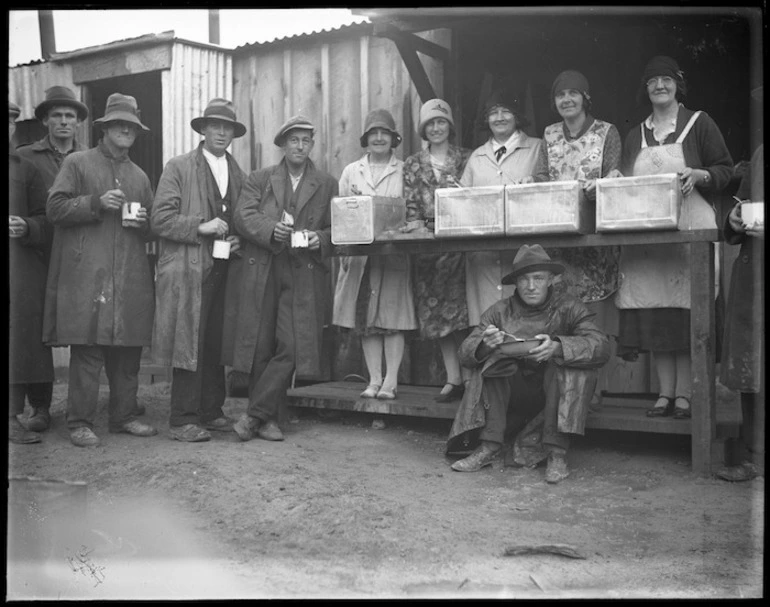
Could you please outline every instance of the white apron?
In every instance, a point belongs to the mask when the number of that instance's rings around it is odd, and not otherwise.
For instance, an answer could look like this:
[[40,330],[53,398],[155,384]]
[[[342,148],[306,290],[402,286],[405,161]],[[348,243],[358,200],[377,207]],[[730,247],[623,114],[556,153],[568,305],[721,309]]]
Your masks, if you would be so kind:
[[[684,244],[622,246],[620,261],[620,286],[615,298],[618,309],[677,308],[690,309],[690,262],[689,245]],[[634,176],[680,172],[686,167],[682,144],[701,112],[696,111],[674,144],[648,147],[642,125],[641,150],[636,160],[632,171]],[[701,196],[697,189],[693,188],[691,193],[683,199],[678,226],[680,230],[716,229],[716,216],[713,206]],[[718,292],[719,269],[717,265],[715,277]],[[719,261],[715,251],[715,264]]]

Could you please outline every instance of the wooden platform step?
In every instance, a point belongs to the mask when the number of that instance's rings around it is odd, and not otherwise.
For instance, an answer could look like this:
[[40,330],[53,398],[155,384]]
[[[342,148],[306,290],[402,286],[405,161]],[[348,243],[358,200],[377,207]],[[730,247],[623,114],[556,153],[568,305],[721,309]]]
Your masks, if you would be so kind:
[[[341,410],[381,414],[399,415],[446,419],[453,419],[460,402],[438,403],[433,400],[440,388],[419,386],[399,386],[397,400],[389,401],[359,397],[366,385],[358,382],[327,382],[289,389],[288,394],[292,406],[322,409]],[[689,435],[691,431],[691,421],[668,418],[647,418],[645,412],[651,405],[650,399],[604,396],[600,410],[590,414],[586,423],[587,428],[596,429]],[[733,436],[740,421],[740,413],[733,407],[722,407],[717,408],[718,436]]]

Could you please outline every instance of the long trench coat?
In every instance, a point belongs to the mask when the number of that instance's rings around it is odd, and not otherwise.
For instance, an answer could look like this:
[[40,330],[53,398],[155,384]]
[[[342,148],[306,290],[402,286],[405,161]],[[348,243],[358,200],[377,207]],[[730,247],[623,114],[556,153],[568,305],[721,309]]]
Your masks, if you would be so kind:
[[[40,172],[47,195],[61,167],[61,164],[66,155],[62,156],[56,152],[50,141],[50,134],[43,138],[31,144],[20,146],[17,150],[18,155],[28,160],[34,164]],[[67,155],[80,151],[84,151],[88,148],[74,139],[72,149]]]
[[[500,329],[523,338],[530,338],[541,332],[558,338],[562,345],[562,355],[548,362],[549,368],[545,375],[546,383],[546,397],[558,398],[557,430],[563,433],[583,434],[590,401],[593,394],[599,368],[606,363],[610,355],[608,338],[593,322],[593,315],[580,300],[568,294],[552,290],[545,303],[535,308],[525,305],[516,294],[498,302],[483,313],[479,324],[463,342],[459,348],[460,364],[472,370],[470,382],[459,407],[447,442],[447,452],[467,451],[467,443],[475,431],[486,424],[486,409],[482,399],[483,373],[495,363],[502,362],[506,370],[498,371],[497,375],[513,375],[521,370],[515,359],[501,358],[497,350],[482,358],[477,357],[477,350],[482,341],[482,333],[491,323]],[[532,430],[532,425],[528,424],[521,434]],[[558,389],[554,390],[553,377]]]
[[114,159],[101,141],[96,148],[69,155],[64,161],[51,189],[47,204],[47,215],[54,225],[54,238],[47,282],[44,321],[44,341],[51,345],[150,346],[154,307],[153,285],[144,244],[150,235],[149,224],[139,228],[122,228],[121,212],[103,212],[100,207],[100,195],[119,186],[129,201],[138,202],[150,212],[153,199],[151,185],[145,172],[128,158]]
[[9,214],[22,217],[28,225],[28,235],[18,239],[9,239],[9,383],[41,383],[53,381],[54,377],[51,349],[43,345],[42,326],[47,268],[47,252],[54,229],[44,214],[47,194],[38,168],[9,149]]
[[[223,341],[223,364],[232,366],[235,371],[250,373],[260,327],[260,318],[266,282],[275,256],[286,249],[285,245],[271,240],[275,225],[280,221],[288,175],[286,163],[283,159],[278,165],[252,172],[244,183],[233,217],[235,228],[242,240],[243,257],[232,262],[229,269],[226,290],[225,317]],[[295,230],[308,230],[317,232],[320,242],[320,250],[290,250],[294,295],[293,306],[296,372],[298,377],[324,379],[321,365],[323,332],[331,299],[330,267],[331,231],[330,201],[338,192],[338,183],[332,176],[318,169],[308,160],[295,211]]]
[[[720,380],[727,388],[748,393],[760,393],[762,386],[762,377],[764,373],[764,240],[734,231],[726,218],[724,228],[725,241],[732,245],[740,244],[739,254],[734,262],[730,285],[723,343],[724,348],[720,368]],[[743,179],[736,196],[743,200],[764,201],[764,176],[763,145],[752,155],[750,171]]]
[[[215,193],[210,190],[207,161],[202,153],[202,142],[194,151],[170,159],[161,175],[152,209],[151,226],[153,233],[160,237],[155,290],[155,313],[152,341],[152,360],[157,364],[193,371],[197,370],[202,284],[213,266],[212,238],[202,238],[197,232],[198,226],[216,217],[218,213],[214,207]],[[237,201],[246,175],[230,154],[226,153],[229,175],[228,190],[233,198],[231,205]]]
[[[364,288],[371,288],[366,318],[366,327],[405,331],[418,328],[412,289],[411,259],[407,256],[394,254],[382,256],[350,256],[341,258],[334,298],[333,323],[342,327],[356,328],[356,305],[367,262],[370,267],[370,281]],[[367,153],[361,159],[345,167],[340,179],[340,196],[363,195],[375,195],[403,198],[403,162],[392,153],[388,164],[375,184],[369,165]]]

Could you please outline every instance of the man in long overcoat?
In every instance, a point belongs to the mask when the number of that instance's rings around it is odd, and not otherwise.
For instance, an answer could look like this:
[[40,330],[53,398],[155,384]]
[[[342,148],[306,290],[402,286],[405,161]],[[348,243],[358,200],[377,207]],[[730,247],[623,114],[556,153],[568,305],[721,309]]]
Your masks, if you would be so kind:
[[234,213],[235,228],[245,242],[242,259],[235,262],[228,279],[225,322],[224,361],[238,371],[250,373],[248,410],[233,427],[241,440],[250,440],[256,434],[267,440],[283,440],[283,435],[277,423],[278,412],[285,405],[286,393],[294,375],[317,379],[322,375],[321,358],[323,327],[331,300],[328,256],[331,248],[330,200],[338,194],[338,183],[332,176],[316,168],[308,156],[313,148],[315,126],[304,116],[294,116],[283,125],[273,141],[284,151],[284,158],[279,164],[251,173],[244,186]]
[[[78,128],[88,116],[88,108],[76,98],[72,90],[63,86],[52,86],[45,91],[45,99],[35,107],[35,115],[48,130],[48,134],[39,141],[19,147],[17,151],[18,155],[34,164],[38,171],[40,186],[44,190],[46,198],[63,161],[69,154],[87,149],[76,138]],[[53,388],[53,381],[34,385],[36,389],[28,394],[32,411],[26,422],[27,429],[38,432],[46,431],[50,424],[50,410]],[[51,237],[50,233],[43,250],[46,266],[50,253]],[[39,317],[42,319],[42,308]]]
[[38,433],[23,426],[18,417],[23,411],[26,398],[33,408],[50,406],[54,375],[51,349],[42,343],[42,323],[47,267],[46,251],[50,244],[53,228],[45,217],[46,192],[38,169],[16,153],[10,141],[15,131],[15,120],[20,114],[20,107],[9,102],[9,284],[9,441],[19,444],[39,443],[42,437]]
[[[479,324],[463,342],[459,352],[461,363],[474,371],[455,418],[447,445],[447,453],[455,452],[478,446],[469,456],[454,463],[451,469],[463,472],[474,472],[491,463],[501,450],[506,439],[516,435],[514,446],[514,465],[533,466],[547,457],[546,482],[558,483],[569,475],[566,458],[570,434],[582,434],[597,376],[597,371],[609,358],[609,338],[592,322],[593,315],[580,300],[566,293],[555,292],[553,288],[554,275],[564,272],[563,265],[552,260],[540,245],[522,245],[514,258],[512,272],[502,279],[503,284],[514,284],[516,288],[513,295],[494,304],[483,313]],[[541,341],[538,345],[522,350],[517,340]]]
[[[232,156],[226,151],[234,138],[245,135],[246,127],[237,121],[232,102],[217,97],[210,101],[202,116],[193,119],[190,126],[205,138],[194,151],[170,159],[161,176],[152,209],[151,222],[153,233],[159,236],[159,257],[156,275],[156,303],[152,347],[153,362],[173,368],[170,407],[170,437],[188,443],[211,439],[210,431],[232,431],[233,421],[226,418],[222,409],[226,393],[224,368],[221,363],[221,349],[225,286],[231,261],[239,252],[239,238],[231,229],[233,208],[246,177]],[[223,244],[230,249],[227,259],[213,257],[214,246]]]
[[[109,411],[109,431],[148,437],[157,433],[153,427],[136,419],[138,380],[142,347],[150,345],[154,305],[153,286],[144,244],[149,235],[148,211],[152,205],[152,189],[146,173],[130,160],[128,153],[138,134],[150,130],[139,120],[136,98],[115,92],[107,100],[105,115],[94,122],[102,127],[102,137],[96,148],[71,154],[65,159],[49,194],[46,212],[54,227],[54,239],[47,282],[43,331],[44,342],[52,346],[70,346],[70,356],[67,419],[71,442],[79,447],[98,446],[101,440],[93,431],[98,402],[100,373],[104,366],[110,388]],[[122,220],[123,204],[138,201],[140,207],[130,225],[124,227]]]

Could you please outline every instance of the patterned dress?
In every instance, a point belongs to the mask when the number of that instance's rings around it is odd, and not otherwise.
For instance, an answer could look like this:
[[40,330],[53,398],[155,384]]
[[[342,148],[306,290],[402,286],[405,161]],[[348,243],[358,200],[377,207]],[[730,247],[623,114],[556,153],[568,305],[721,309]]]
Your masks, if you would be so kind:
[[[563,122],[556,123],[546,127],[544,134],[544,152],[536,169],[536,181],[591,180],[604,177],[611,171],[620,167],[621,153],[621,141],[615,126],[588,116],[582,133],[571,139]],[[547,249],[550,256],[563,262],[567,266],[561,280],[565,287],[584,302],[604,301],[618,289],[618,264],[620,252],[619,247],[585,247],[580,248]],[[581,204],[595,204],[595,193],[592,199],[581,200]]]
[[[413,256],[413,291],[422,339],[437,339],[468,327],[468,315],[465,288],[465,261],[463,253],[444,253]],[[407,208],[406,221],[423,220],[432,228],[435,216],[434,193],[436,188],[450,187],[454,181],[459,181],[471,151],[450,145],[445,164],[436,179],[430,157],[430,150],[426,149],[407,158],[404,164],[404,192]]]

